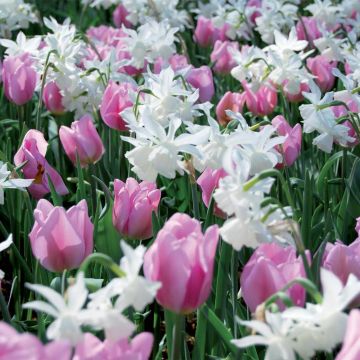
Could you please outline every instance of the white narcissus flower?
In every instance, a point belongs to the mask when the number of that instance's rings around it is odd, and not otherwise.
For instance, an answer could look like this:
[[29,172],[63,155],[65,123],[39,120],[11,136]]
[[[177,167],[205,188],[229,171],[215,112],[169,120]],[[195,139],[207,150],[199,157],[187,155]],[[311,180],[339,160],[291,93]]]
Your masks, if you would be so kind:
[[136,30],[137,31],[123,27],[123,31],[129,36],[123,38],[123,45],[120,49],[127,51],[131,54],[131,58],[128,62],[128,64],[140,69],[144,67],[146,62],[153,63],[156,59],[160,57],[167,61],[171,55],[176,52],[175,41],[176,41],[175,34],[179,29],[170,27],[166,21],[158,22],[154,20],[150,20]]
[[142,114],[142,125],[138,124],[131,109],[121,113],[123,117],[127,122],[130,129],[135,134],[136,138],[130,137],[122,137],[123,140],[128,142],[136,147],[132,150],[128,151],[125,156],[129,161],[132,166],[132,170],[143,180],[151,181],[155,181],[158,174],[168,178],[175,178],[177,172],[183,175],[185,167],[181,153],[193,155],[202,159],[202,154],[195,146],[206,142],[209,136],[208,128],[195,134],[183,133],[178,136],[175,135],[182,123],[181,119],[174,117],[170,119],[167,131],[154,117],[149,108],[144,107]]
[[27,39],[24,33],[20,31],[17,36],[15,41],[7,39],[0,39],[0,45],[6,48],[5,55],[12,56],[16,56],[20,55],[24,53],[28,53],[34,56],[38,53],[39,46],[41,41],[41,36],[36,36],[32,38]]
[[313,140],[313,144],[315,145],[325,152],[330,153],[333,147],[334,140],[335,141],[343,146],[355,141],[355,138],[353,138],[348,135],[349,129],[345,125],[337,124],[335,116],[330,108],[325,106],[333,101],[333,92],[326,93],[322,99],[320,89],[312,82],[310,82],[311,93],[303,92],[304,97],[312,103],[299,106],[300,114],[304,120],[303,133],[310,133],[316,130],[321,134]]
[[348,315],[344,311],[349,304],[360,294],[360,281],[351,273],[345,286],[342,283],[340,279],[328,270],[321,268],[320,273],[323,292],[322,300],[318,304],[309,303],[303,308],[295,306],[288,308],[283,312],[273,313],[266,311],[265,316],[266,323],[259,321],[240,321],[241,324],[255,330],[259,335],[248,336],[241,339],[231,341],[238,347],[246,347],[256,345],[264,345],[268,347],[265,358],[269,360],[284,360],[295,359],[295,352],[305,360],[309,360],[314,356],[317,351],[331,352],[342,340],[345,333]]
[[263,345],[267,346],[265,360],[296,360],[295,352],[292,346],[291,340],[287,336],[293,321],[283,319],[281,313],[271,313],[267,311],[265,317],[267,324],[263,322],[255,320],[249,321],[239,321],[240,324],[249,328],[257,332],[260,335],[252,335],[244,337],[240,339],[232,340],[232,343],[238,347],[243,348],[255,345]]
[[47,302],[38,300],[29,302],[23,305],[23,308],[30,309],[43,312],[53,317],[55,320],[51,323],[46,332],[48,339],[53,340],[67,340],[75,345],[77,343],[82,339],[82,335],[81,326],[87,323],[87,315],[84,311],[83,308],[87,299],[88,291],[86,288],[84,278],[84,274],[81,272],[77,275],[75,283],[68,288],[66,292],[66,297],[64,298],[56,291],[46,286],[34,284],[27,284],[26,287],[40,295],[47,300]]
[[0,205],[4,205],[4,190],[5,188],[12,189],[16,189],[23,190],[27,187],[30,186],[33,181],[33,179],[20,179],[10,178],[11,172],[7,170],[7,165],[0,161]]

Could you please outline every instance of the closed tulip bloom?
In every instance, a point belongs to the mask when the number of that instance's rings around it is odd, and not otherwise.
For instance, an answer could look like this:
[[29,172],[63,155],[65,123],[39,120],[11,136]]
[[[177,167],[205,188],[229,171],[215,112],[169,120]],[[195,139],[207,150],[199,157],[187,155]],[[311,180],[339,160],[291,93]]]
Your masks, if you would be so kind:
[[244,83],[243,85],[245,90],[245,101],[248,109],[256,116],[265,116],[271,114],[274,110],[277,104],[277,93],[275,89],[270,85],[261,85],[259,89],[254,92],[248,85]]
[[315,40],[322,37],[323,36],[321,31],[320,31],[318,26],[317,21],[314,17],[301,17],[301,19],[297,22],[296,26],[297,38],[300,40],[305,40],[309,41],[310,46],[314,48],[313,41]]
[[148,360],[151,353],[153,342],[153,334],[146,332],[142,332],[129,341],[126,337],[115,342],[107,340],[102,342],[96,337],[93,334],[89,333],[84,334],[83,340],[77,344],[73,360],[129,360],[133,359],[140,360]]
[[189,73],[187,74],[186,79],[194,88],[199,89],[199,101],[202,103],[211,100],[213,96],[215,91],[214,86],[213,76],[211,70],[208,66],[203,66],[191,69]]
[[201,230],[201,225],[199,221],[191,218],[186,214],[176,213],[168,220],[158,234],[155,241],[145,254],[144,261],[144,272],[147,279],[154,281],[158,281],[162,284],[160,289],[157,293],[156,299],[162,306],[176,313],[188,313],[194,310],[203,304],[207,299],[210,294],[213,276],[213,271],[215,255],[219,234],[219,230],[217,225],[213,225],[206,230],[204,235]]
[[154,74],[158,74],[164,69],[170,65],[171,67],[175,72],[189,66],[189,64],[186,56],[178,54],[174,54],[169,58],[168,63],[168,65],[164,60],[164,59],[160,57],[155,61],[154,66]]
[[43,93],[43,101],[45,105],[46,109],[54,114],[59,115],[64,113],[65,109],[62,103],[63,96],[61,94],[60,90],[55,81],[51,81],[45,85]]
[[227,39],[226,32],[229,26],[226,24],[220,28],[216,28],[213,24],[212,20],[208,19],[203,16],[199,16],[197,20],[197,24],[194,33],[194,40],[202,47],[206,47],[214,44],[218,40],[223,41]]
[[93,226],[88,215],[88,208],[85,199],[80,202],[66,211],[63,207],[54,207],[48,200],[40,199],[34,212],[35,223],[29,235],[32,250],[33,254],[43,267],[50,271],[56,272],[60,272],[66,269],[71,269],[78,268],[86,257],[92,253],[93,249]]
[[17,105],[22,105],[30,101],[34,93],[37,81],[37,74],[33,67],[33,62],[28,54],[26,52],[20,56],[10,56],[6,57],[3,63],[2,74],[5,95],[9,100]]
[[113,20],[114,24],[117,28],[121,28],[122,24],[123,25],[128,28],[130,28],[134,25],[128,20],[127,19],[127,15],[128,17],[129,13],[125,7],[125,6],[121,4],[117,6],[113,13]]
[[59,136],[63,147],[67,155],[73,163],[76,166],[76,154],[78,154],[81,166],[85,167],[90,164],[93,164],[100,160],[105,150],[101,139],[93,123],[92,117],[89,115],[84,115],[81,119],[72,123],[70,128],[65,126],[61,126],[59,132]]
[[348,318],[345,336],[341,350],[338,354],[335,360],[360,360],[360,327],[359,328],[360,320],[360,310],[354,308],[350,313]]
[[156,188],[156,184],[151,182],[143,181],[139,184],[134,178],[128,178],[125,183],[120,180],[115,179],[114,184],[114,190],[115,198],[113,210],[113,224],[120,234],[131,239],[141,240],[146,239],[151,237],[153,232],[152,225],[152,213],[157,211],[161,196],[161,191]]
[[100,110],[101,116],[106,125],[114,129],[122,131],[126,131],[127,129],[125,122],[120,115],[120,112],[129,107],[133,106],[133,102],[130,98],[129,93],[136,90],[132,84],[128,83],[123,83],[119,85],[112,81],[110,81],[103,95],[102,101],[100,106]]
[[324,254],[322,266],[332,272],[345,284],[348,278],[351,273],[355,275],[360,279],[360,240],[359,238],[349,245],[346,245],[340,242],[336,242],[335,244],[328,243]]
[[216,116],[217,120],[220,124],[224,126],[228,124],[231,120],[227,114],[226,115],[226,110],[230,110],[236,112],[242,113],[245,100],[245,94],[235,93],[228,91],[223,96],[216,107]]
[[227,74],[236,66],[236,62],[233,59],[230,49],[238,50],[240,45],[236,42],[224,41],[217,40],[215,43],[214,48],[212,52],[210,57],[212,62],[215,63],[213,70],[218,73]]
[[[241,275],[240,281],[241,285],[242,295],[251,312],[255,312],[256,308],[270,297],[270,296],[279,291],[292,280],[299,277],[306,277],[302,260],[296,256],[295,248],[289,247],[284,248],[274,243],[268,244],[261,244],[255,251],[245,266]],[[291,287],[287,292],[288,296],[292,299],[295,305],[299,306],[303,306],[305,299],[305,291],[300,285],[296,284]]]
[[50,360],[54,359],[63,360],[70,360],[72,351],[71,346],[68,342],[59,340],[51,342],[44,346],[41,341],[34,335],[29,333],[17,333],[17,331],[9,325],[2,321],[0,323],[0,359],[13,360]]
[[302,129],[300,124],[296,124],[293,128],[289,125],[285,118],[281,115],[277,115],[272,121],[272,125],[277,129],[277,133],[282,136],[286,136],[284,143],[276,149],[283,155],[283,164],[287,166],[291,166],[296,160],[300,154],[301,150],[302,138]]
[[332,72],[335,67],[337,66],[336,62],[330,62],[324,55],[319,55],[312,58],[307,58],[307,66],[313,75],[316,76],[315,81],[320,88],[322,92],[326,92],[330,91],[333,87],[335,82],[335,77]]
[[23,174],[25,179],[34,179],[28,190],[32,196],[38,199],[50,192],[48,177],[49,176],[55,188],[56,192],[60,195],[64,195],[68,193],[68,191],[61,177],[55,169],[50,166],[45,157],[48,145],[42,133],[36,130],[29,130],[26,134],[20,147],[14,157],[14,164],[18,166],[23,163],[26,162],[22,169]]
[[[214,170],[210,168],[206,168],[202,174],[201,174],[197,180],[197,183],[200,187],[202,191],[202,199],[207,208],[209,207],[213,192],[218,187],[220,179],[226,176],[228,174],[222,169],[218,169]],[[220,217],[225,217],[224,213],[215,203],[214,208],[214,214]]]

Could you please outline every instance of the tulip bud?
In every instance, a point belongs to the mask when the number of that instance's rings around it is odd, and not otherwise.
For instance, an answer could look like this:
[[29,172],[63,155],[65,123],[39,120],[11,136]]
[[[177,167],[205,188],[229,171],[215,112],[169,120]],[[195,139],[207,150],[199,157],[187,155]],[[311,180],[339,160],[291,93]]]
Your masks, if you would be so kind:
[[176,313],[188,313],[194,310],[203,304],[207,299],[210,293],[211,289],[215,256],[219,235],[218,225],[214,225],[208,228],[204,235],[201,230],[201,225],[199,221],[191,218],[186,214],[176,213],[168,220],[158,234],[155,241],[147,251],[144,258],[144,273],[146,278],[153,281],[159,281],[162,285],[157,294],[156,298],[159,303],[166,308]]
[[31,100],[34,93],[37,81],[37,74],[32,65],[33,63],[28,53],[25,53],[20,56],[10,56],[6,57],[3,63],[2,73],[2,77],[4,84],[4,91],[7,98],[17,105],[22,105]]
[[51,81],[45,85],[43,93],[43,101],[47,110],[57,115],[59,115],[63,114],[65,110],[63,105],[62,102],[63,97],[60,92],[60,90],[55,81]]
[[316,77],[315,81],[321,90],[322,92],[326,92],[330,91],[333,87],[335,82],[335,77],[332,72],[335,67],[336,69],[336,62],[330,62],[323,55],[319,55],[312,58],[307,58],[307,66],[313,75],[317,76]]
[[121,118],[120,113],[125,109],[134,105],[130,98],[129,93],[136,90],[132,84],[128,83],[123,83],[119,85],[112,81],[110,81],[104,93],[100,107],[101,116],[105,124],[114,129],[122,131],[126,131],[127,129],[125,121]]
[[[268,299],[270,296],[279,291],[292,280],[299,277],[306,277],[303,263],[300,257],[296,257],[296,250],[290,246],[285,248],[273,243],[269,244],[261,244],[255,251],[245,266],[242,273],[240,281],[241,285],[242,295],[250,310],[254,312],[258,306]],[[303,306],[305,299],[305,291],[300,285],[296,284],[286,291],[296,306]]]
[[[197,183],[200,187],[202,191],[202,199],[207,208],[209,207],[212,195],[215,189],[219,186],[219,180],[224,177],[228,174],[222,169],[213,170],[207,167],[204,172],[201,174],[197,180]],[[224,212],[215,204],[214,209],[214,214],[220,217],[224,218],[225,216]]]
[[360,345],[359,341],[360,335],[360,330],[359,326],[360,320],[360,310],[354,308],[350,313],[347,322],[346,331],[342,347],[335,360],[356,360],[360,359]]
[[127,15],[128,17],[129,13],[123,4],[121,4],[117,6],[113,13],[113,20],[114,24],[117,28],[121,28],[122,24],[123,25],[128,28],[130,28],[134,25],[128,20],[127,19]]
[[76,154],[78,154],[81,166],[86,167],[87,165],[96,163],[102,156],[105,150],[101,139],[93,123],[92,117],[89,115],[84,115],[81,119],[72,123],[70,128],[65,126],[61,126],[59,132],[60,140],[65,151],[70,160],[76,165]]
[[197,22],[196,28],[194,32],[194,40],[202,47],[206,47],[214,44],[216,40],[226,41],[226,32],[228,29],[229,25],[227,24],[220,28],[216,28],[213,24],[212,20],[208,19],[203,16],[199,16]]
[[161,191],[157,189],[155,183],[144,181],[139,184],[134,178],[128,178],[125,183],[119,180],[115,179],[114,184],[114,188],[115,198],[113,210],[113,224],[120,234],[131,239],[141,240],[146,239],[151,237],[153,232],[152,225],[152,213],[157,211],[161,195]]
[[236,42],[224,41],[217,40],[215,43],[214,48],[210,56],[211,61],[215,63],[213,70],[218,73],[227,74],[236,66],[236,64],[230,51],[230,49],[238,50],[240,45]]
[[245,100],[245,94],[235,93],[228,91],[224,95],[220,100],[216,108],[216,114],[217,120],[220,124],[224,126],[228,124],[231,120],[227,114],[225,110],[230,110],[236,112],[242,113]]
[[59,195],[64,195],[68,193],[68,191],[61,177],[54,168],[51,167],[45,158],[48,144],[44,138],[43,134],[39,131],[35,130],[29,130],[26,134],[20,147],[14,157],[14,164],[18,166],[23,163],[26,162],[22,169],[23,174],[25,179],[34,179],[34,180],[28,189],[32,196],[36,198],[40,198],[50,192],[48,177],[51,179],[56,191]]
[[35,257],[43,267],[50,271],[56,272],[60,272],[66,269],[73,269],[79,267],[85,258],[93,252],[93,226],[88,215],[87,201],[83,200],[76,205],[67,210],[61,207],[54,207],[48,200],[40,199],[34,212],[35,223],[29,235],[32,251]]
[[271,114],[274,110],[277,104],[277,93],[275,89],[270,85],[261,85],[259,89],[254,92],[244,81],[243,85],[245,89],[245,100],[247,107],[254,115],[259,116],[265,116]]
[[296,26],[297,38],[300,40],[304,40],[308,41],[310,46],[314,48],[313,42],[317,39],[322,37],[323,36],[321,31],[320,31],[318,26],[317,21],[314,17],[301,17],[297,23]]
[[358,277],[360,280],[360,238],[359,238],[349,245],[346,245],[338,241],[334,244],[329,243],[326,245],[326,249],[324,253],[322,266],[332,272],[341,280],[343,284],[346,284],[348,278],[351,273]]
[[186,79],[194,88],[199,89],[199,101],[202,103],[211,100],[215,92],[214,87],[213,76],[211,70],[208,66],[203,66],[191,69],[186,78]]
[[272,121],[272,125],[277,129],[277,133],[281,136],[286,136],[285,140],[281,147],[277,145],[277,149],[283,156],[283,163],[287,166],[291,166],[295,161],[298,157],[301,151],[302,139],[302,129],[300,124],[296,124],[292,129],[286,120],[282,115],[277,115]]

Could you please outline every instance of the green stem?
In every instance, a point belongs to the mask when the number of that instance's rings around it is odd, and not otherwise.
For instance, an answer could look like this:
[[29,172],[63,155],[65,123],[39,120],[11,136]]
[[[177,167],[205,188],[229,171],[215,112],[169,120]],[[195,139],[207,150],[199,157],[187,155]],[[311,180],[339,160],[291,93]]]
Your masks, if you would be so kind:
[[85,273],[87,269],[92,262],[100,264],[112,271],[113,273],[119,277],[123,277],[126,276],[126,275],[122,269],[108,256],[104,254],[98,253],[93,253],[87,257],[81,265],[78,271],[79,272],[81,271]]
[[182,358],[181,353],[183,334],[183,330],[184,318],[182,314],[174,314],[173,336],[172,340],[173,342],[172,347],[171,360],[181,360]]
[[10,324],[11,322],[11,318],[6,301],[1,289],[0,290],[0,306],[4,321]]
[[96,177],[95,166],[94,164],[89,164],[89,181],[91,185],[91,189],[92,207],[92,211],[93,217],[95,216],[97,204],[97,200],[96,189],[97,189],[96,185],[96,181],[94,177]]
[[200,219],[199,204],[197,189],[197,185],[196,182],[194,183],[190,176],[191,189],[193,205],[193,211],[195,218],[199,220]]

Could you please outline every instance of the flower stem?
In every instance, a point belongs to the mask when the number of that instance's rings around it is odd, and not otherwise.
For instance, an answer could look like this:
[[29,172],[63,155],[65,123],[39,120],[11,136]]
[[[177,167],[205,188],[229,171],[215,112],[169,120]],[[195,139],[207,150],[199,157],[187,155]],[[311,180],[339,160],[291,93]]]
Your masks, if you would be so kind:
[[179,360],[182,358],[181,353],[182,353],[181,349],[182,345],[183,331],[184,318],[182,314],[174,314],[173,332],[173,336],[172,341],[173,342],[172,347],[171,360]]
[[11,318],[6,301],[1,289],[0,290],[0,306],[1,312],[3,316],[4,321],[10,324],[11,322]]

